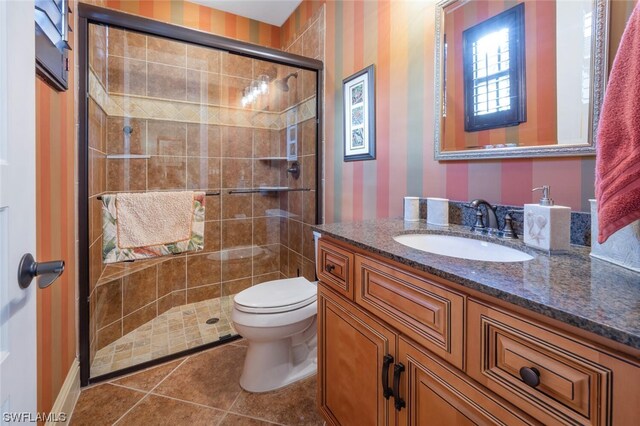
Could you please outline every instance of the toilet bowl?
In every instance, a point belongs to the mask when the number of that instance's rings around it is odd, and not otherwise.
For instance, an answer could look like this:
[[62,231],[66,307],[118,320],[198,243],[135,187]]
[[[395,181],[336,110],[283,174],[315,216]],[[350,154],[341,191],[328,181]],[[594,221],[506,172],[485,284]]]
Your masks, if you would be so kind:
[[[232,313],[232,321],[237,332],[248,341],[248,347],[240,382],[242,388],[251,392],[263,392],[277,389],[314,374],[317,369],[317,287],[315,282],[311,282],[301,277],[266,282],[251,287],[235,295]],[[317,245],[320,235],[314,232],[317,259]]]

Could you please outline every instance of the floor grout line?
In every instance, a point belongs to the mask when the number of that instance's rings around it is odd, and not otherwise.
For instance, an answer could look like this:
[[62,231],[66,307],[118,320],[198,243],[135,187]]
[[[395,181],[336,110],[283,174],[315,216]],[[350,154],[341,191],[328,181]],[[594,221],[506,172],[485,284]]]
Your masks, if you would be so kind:
[[173,369],[161,380],[152,388],[150,389],[148,393],[150,394],[157,388],[170,376],[179,368],[189,359],[191,358],[191,355],[188,355]]
[[274,425],[281,426],[289,426],[283,423],[280,423],[264,418],[241,413],[236,411],[228,410],[227,413],[229,414],[238,415],[238,416],[250,418],[256,420],[267,422]]
[[243,389],[241,389],[241,390],[236,397],[233,402],[226,411],[228,413],[237,415],[250,418],[257,420],[264,421],[275,424],[276,425],[283,426],[287,426],[282,424],[268,420],[264,418],[256,417],[249,415],[243,414],[236,411],[232,411],[236,403],[243,393],[248,392]]
[[221,425],[224,421],[228,415],[229,414],[226,410],[224,413],[224,414],[220,420],[216,425],[217,426]]
[[148,393],[147,391],[142,390],[128,386],[113,382],[107,382],[105,383],[101,383],[101,385],[103,384],[107,384],[122,388],[129,390],[138,392],[139,393],[143,393],[145,397]]
[[[156,394],[152,394],[153,389],[154,390],[165,380],[178,368],[191,357],[187,356],[172,370],[150,390],[146,392],[142,398],[113,423],[113,426],[125,418],[133,409],[142,403],[146,399],[151,395],[158,395]],[[135,389],[129,387],[109,382],[113,385],[118,386],[132,390],[136,390],[139,392],[145,392]]]
[[124,413],[114,422],[113,421],[112,425],[116,425],[119,422],[124,419],[124,417],[128,414],[143,401],[147,398],[149,394],[147,393],[138,401]]
[[204,408],[213,409],[221,412],[225,412],[227,411],[221,408],[215,407],[200,403],[192,401],[185,400],[171,396],[166,395],[157,393],[151,393],[150,391],[149,395],[154,396],[156,396],[169,399],[188,404],[199,406]]
[[230,404],[228,409],[226,410],[229,411],[234,407],[234,406],[237,401],[240,397],[244,391],[242,388],[236,397],[231,404]]

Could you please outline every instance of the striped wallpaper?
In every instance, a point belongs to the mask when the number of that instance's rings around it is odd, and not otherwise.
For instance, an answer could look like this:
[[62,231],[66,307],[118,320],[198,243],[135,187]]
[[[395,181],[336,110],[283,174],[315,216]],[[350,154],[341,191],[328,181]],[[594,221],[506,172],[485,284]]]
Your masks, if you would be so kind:
[[[76,356],[77,340],[76,325],[77,311],[76,290],[77,282],[76,259],[75,145],[74,122],[74,70],[71,65],[69,76],[69,91],[61,93],[55,91],[38,78],[36,86],[36,258],[40,261],[63,259],[66,264],[64,273],[52,286],[37,291],[37,375],[38,379],[37,398],[38,412],[49,412]],[[74,8],[76,2],[69,2]]]
[[41,261],[64,259],[66,263],[65,272],[55,284],[37,292],[38,398],[38,411],[42,412],[50,409],[76,355],[76,293],[75,210],[75,153],[73,91],[60,95],[38,79],[36,89],[37,111],[36,149],[37,185],[36,189],[37,245],[37,259]]
[[[325,186],[325,222],[333,222],[398,216],[402,215],[402,197],[406,195],[446,197],[455,200],[486,199],[492,203],[521,204],[534,201],[538,196],[530,192],[531,188],[545,184],[552,185],[552,196],[557,203],[579,211],[589,211],[588,199],[593,197],[595,157],[569,158],[436,162],[433,158],[433,70],[435,2],[382,0],[378,1],[328,1],[326,13]],[[376,65],[376,91],[377,161],[343,163],[341,87],[342,79],[372,63]],[[631,11],[627,1],[615,1],[613,6],[612,36],[619,34],[628,14],[621,10]]]
[[81,2],[114,9],[148,18],[195,29],[268,47],[280,48],[281,42],[279,27],[210,8],[202,5],[181,0],[81,0]]

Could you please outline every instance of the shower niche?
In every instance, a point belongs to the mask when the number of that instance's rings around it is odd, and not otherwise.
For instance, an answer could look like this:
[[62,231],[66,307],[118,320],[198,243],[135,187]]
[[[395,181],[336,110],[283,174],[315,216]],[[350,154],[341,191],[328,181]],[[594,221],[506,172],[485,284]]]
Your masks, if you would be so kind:
[[[81,307],[81,369],[83,384],[127,372],[194,350],[227,341],[237,336],[230,318],[234,295],[250,286],[270,280],[299,276],[315,281],[313,236],[310,227],[318,221],[318,74],[321,62],[213,36],[181,28],[175,39],[161,37],[170,26],[136,18],[129,29],[112,26],[96,12],[104,9],[84,7],[81,13],[81,87],[86,86],[85,121],[81,127],[79,162],[87,181],[80,182],[81,205],[81,256],[81,299],[86,298]],[[103,259],[102,195],[109,194],[158,191],[205,191],[204,250],[133,261],[104,264]],[[255,82],[267,84],[249,103],[247,95]],[[272,59],[277,52],[277,63],[261,59],[263,49]],[[113,20],[122,14],[108,11]]]

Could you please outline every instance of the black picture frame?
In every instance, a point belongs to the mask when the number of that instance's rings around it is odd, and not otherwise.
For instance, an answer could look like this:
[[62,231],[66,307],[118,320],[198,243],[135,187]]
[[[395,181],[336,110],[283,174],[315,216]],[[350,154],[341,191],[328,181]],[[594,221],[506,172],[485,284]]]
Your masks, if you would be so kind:
[[343,80],[343,139],[343,162],[372,160],[376,159],[375,144],[375,66],[372,64]]

